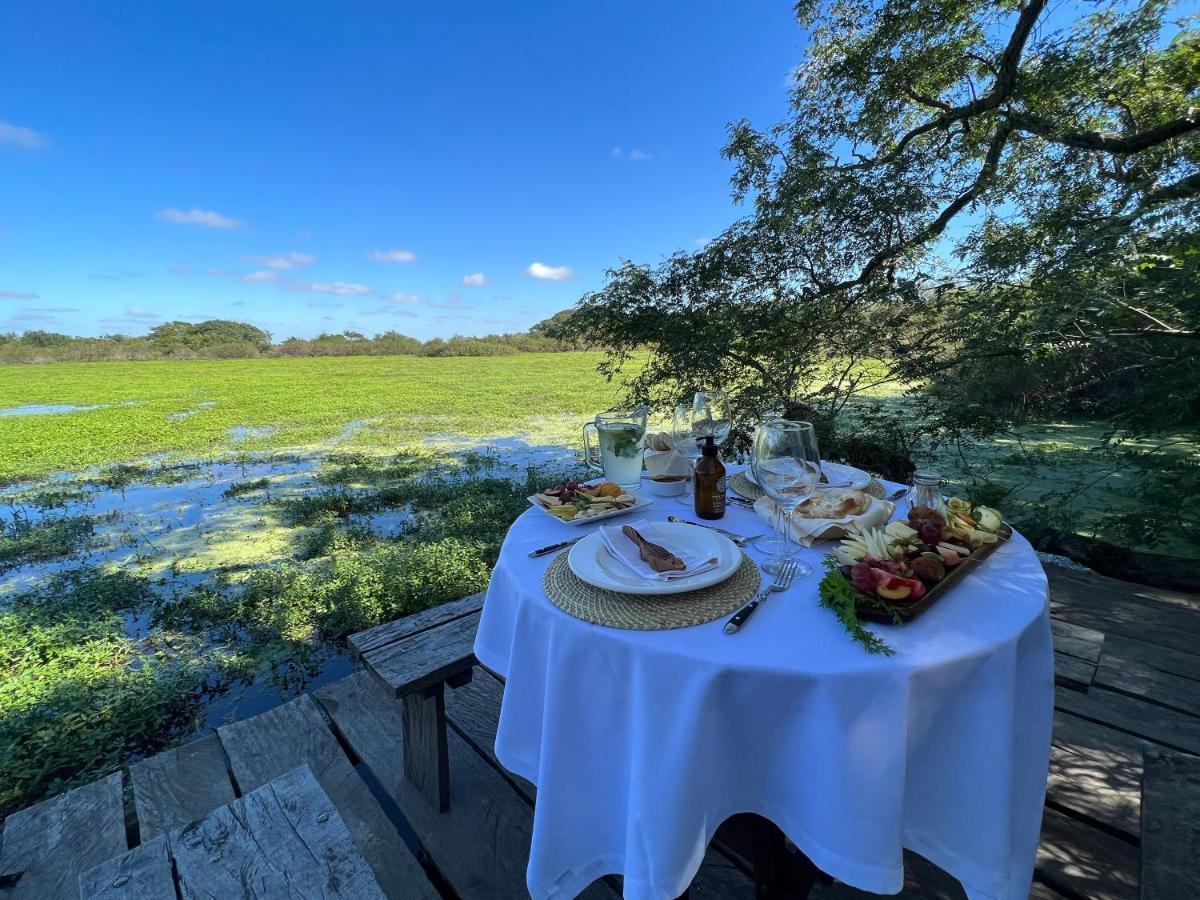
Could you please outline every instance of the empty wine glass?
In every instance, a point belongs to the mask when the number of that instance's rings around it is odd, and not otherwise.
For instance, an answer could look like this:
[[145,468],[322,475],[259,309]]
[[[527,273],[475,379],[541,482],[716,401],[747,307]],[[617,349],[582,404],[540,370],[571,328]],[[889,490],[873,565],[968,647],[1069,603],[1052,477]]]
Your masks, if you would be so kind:
[[[816,491],[821,474],[820,459],[815,430],[811,423],[775,419],[760,424],[755,428],[751,456],[751,468],[758,484],[775,504],[777,511],[775,527],[781,536],[764,537],[756,541],[756,547],[769,555],[763,567],[768,573],[777,574],[784,561],[795,555],[798,549],[792,538],[792,519],[795,508]],[[811,567],[801,561],[797,566],[796,574],[802,577],[811,573]]]
[[[721,390],[706,390],[695,392],[691,405],[681,404],[676,407],[673,423],[673,433],[676,449],[691,461],[693,467],[702,454],[702,448],[708,436],[712,436],[719,447],[728,437],[731,429],[730,405],[726,393]],[[677,500],[684,505],[690,505],[695,501],[688,495]],[[691,487],[694,494],[694,479]]]

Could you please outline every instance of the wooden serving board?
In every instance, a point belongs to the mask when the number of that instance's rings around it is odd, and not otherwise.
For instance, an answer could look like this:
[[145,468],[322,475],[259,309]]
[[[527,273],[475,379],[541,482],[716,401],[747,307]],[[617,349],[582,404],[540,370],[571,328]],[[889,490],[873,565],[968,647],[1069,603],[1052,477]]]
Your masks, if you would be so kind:
[[996,543],[984,545],[973,552],[955,567],[949,568],[945,578],[927,591],[919,601],[907,605],[895,603],[886,608],[864,596],[856,605],[856,612],[861,620],[885,624],[894,624],[893,612],[897,613],[903,622],[911,621],[933,605],[950,589],[1009,539],[1013,533],[1011,526],[1006,523],[996,533],[999,539]]

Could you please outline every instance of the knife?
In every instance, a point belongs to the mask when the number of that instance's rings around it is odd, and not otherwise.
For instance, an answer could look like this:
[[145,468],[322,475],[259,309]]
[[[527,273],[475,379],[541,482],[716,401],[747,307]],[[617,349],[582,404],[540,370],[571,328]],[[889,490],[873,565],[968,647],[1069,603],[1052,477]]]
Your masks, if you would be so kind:
[[578,542],[581,538],[577,538],[563,541],[530,551],[528,555],[531,558],[537,558],[557,551],[573,545]]

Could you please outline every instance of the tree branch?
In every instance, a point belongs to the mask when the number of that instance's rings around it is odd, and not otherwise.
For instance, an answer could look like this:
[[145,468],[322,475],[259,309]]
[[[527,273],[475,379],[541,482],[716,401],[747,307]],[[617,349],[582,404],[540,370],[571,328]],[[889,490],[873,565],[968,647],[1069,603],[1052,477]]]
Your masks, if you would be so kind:
[[948,109],[902,136],[892,151],[867,163],[854,164],[843,168],[848,169],[863,168],[885,165],[899,157],[911,142],[922,135],[938,129],[943,129],[954,123],[997,109],[1010,98],[1015,88],[1020,59],[1031,32],[1037,20],[1046,7],[1048,0],[1030,0],[1029,4],[1023,8],[996,69],[996,77],[988,93],[963,105]]
[[1032,114],[1012,111],[1001,112],[1018,129],[1044,138],[1050,142],[1076,148],[1126,155],[1137,153],[1193,131],[1200,129],[1200,115],[1193,113],[1173,120],[1153,128],[1127,135],[1069,130],[1060,132],[1052,123]]

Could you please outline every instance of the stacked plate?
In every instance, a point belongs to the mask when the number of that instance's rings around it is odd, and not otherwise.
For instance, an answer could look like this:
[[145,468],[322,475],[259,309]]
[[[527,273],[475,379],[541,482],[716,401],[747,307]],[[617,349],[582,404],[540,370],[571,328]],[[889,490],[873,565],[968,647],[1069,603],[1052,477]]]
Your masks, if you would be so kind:
[[573,546],[569,552],[568,563],[572,572],[582,580],[596,587],[625,594],[660,595],[687,592],[715,585],[731,577],[741,564],[742,552],[727,538],[715,531],[702,527],[680,523],[654,522],[658,540],[665,547],[678,555],[704,560],[715,559],[717,564],[692,576],[676,577],[669,581],[641,577],[609,551],[600,532],[589,534]]
[[[819,485],[820,488],[847,488],[857,490],[865,489],[871,481],[870,473],[849,465],[825,461],[821,462],[821,469],[828,483]],[[751,467],[747,467],[744,472],[748,480],[754,485],[757,481]]]

